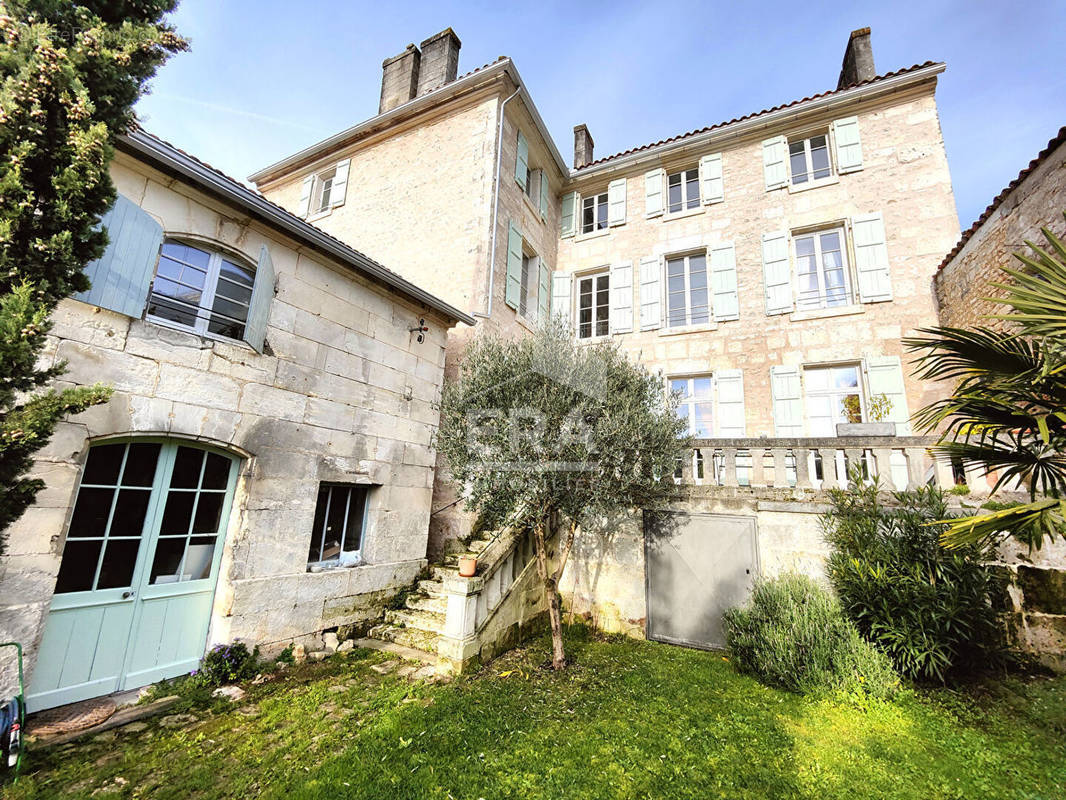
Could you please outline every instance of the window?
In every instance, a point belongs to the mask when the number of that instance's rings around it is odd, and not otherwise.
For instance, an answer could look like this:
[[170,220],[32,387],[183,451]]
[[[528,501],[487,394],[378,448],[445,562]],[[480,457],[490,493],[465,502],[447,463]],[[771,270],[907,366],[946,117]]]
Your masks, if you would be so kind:
[[816,437],[835,437],[837,423],[863,422],[865,404],[859,364],[804,369],[804,384],[808,419],[809,435]]
[[708,438],[712,436],[713,382],[711,375],[675,378],[670,378],[670,391],[681,396],[677,411],[679,417],[686,422],[688,435],[698,438]]
[[668,212],[674,213],[689,209],[698,208],[700,204],[699,179],[699,173],[697,168],[693,168],[668,175]]
[[171,322],[189,328],[202,335],[208,334],[237,339],[244,336],[254,280],[254,270],[218,252],[168,239],[162,247],[159,263],[149,299],[147,313],[148,317]]
[[828,145],[828,135],[823,133],[812,137],[789,142],[789,150],[791,179],[792,185],[799,185],[827,178],[832,174]]
[[608,192],[582,198],[582,220],[581,233],[587,233],[608,228]]
[[313,214],[327,210],[331,207],[331,197],[337,170],[333,168],[316,176],[314,192],[314,200],[312,204],[312,208]]
[[537,305],[539,270],[539,258],[523,253],[522,258],[520,291],[519,298],[519,314],[529,320],[536,321],[538,309]]
[[668,327],[677,327],[696,324],[704,324],[710,322],[710,310],[707,278],[706,257],[703,253],[667,259]]
[[605,272],[599,274],[578,278],[578,338],[583,339],[609,335],[609,303],[610,299],[609,280],[609,273]]
[[798,307],[802,309],[823,308],[847,305],[854,303],[845,250],[845,236],[842,228],[828,230],[794,237],[798,291]]
[[351,485],[322,483],[319,490],[308,557],[308,564],[324,564],[332,562],[340,564],[351,564],[359,560],[365,521],[367,502],[367,487]]

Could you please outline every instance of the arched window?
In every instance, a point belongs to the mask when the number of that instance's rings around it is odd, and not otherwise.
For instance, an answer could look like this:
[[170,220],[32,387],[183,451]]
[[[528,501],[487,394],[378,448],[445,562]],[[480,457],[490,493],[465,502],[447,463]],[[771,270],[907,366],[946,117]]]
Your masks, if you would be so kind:
[[200,334],[240,339],[244,336],[255,273],[253,268],[222,252],[199,244],[195,245],[168,238],[163,244],[147,310],[148,317],[190,329]]

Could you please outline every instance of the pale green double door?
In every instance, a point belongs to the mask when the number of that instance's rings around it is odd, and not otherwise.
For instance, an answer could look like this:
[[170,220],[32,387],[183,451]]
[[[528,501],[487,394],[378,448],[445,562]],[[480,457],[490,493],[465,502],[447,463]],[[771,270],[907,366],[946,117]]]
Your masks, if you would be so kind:
[[222,550],[238,471],[238,458],[178,440],[133,439],[100,443],[90,448],[65,544],[59,576],[27,696],[28,710],[38,710],[144,685],[194,670],[204,652]]

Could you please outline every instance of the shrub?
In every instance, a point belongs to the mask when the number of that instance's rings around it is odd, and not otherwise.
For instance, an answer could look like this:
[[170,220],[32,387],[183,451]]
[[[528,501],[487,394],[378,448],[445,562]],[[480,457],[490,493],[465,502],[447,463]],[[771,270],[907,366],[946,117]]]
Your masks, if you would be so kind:
[[1001,652],[989,595],[993,587],[990,570],[983,564],[991,555],[986,549],[973,545],[946,550],[939,541],[948,524],[929,524],[951,516],[942,491],[932,486],[892,494],[892,506],[883,506],[875,485],[852,482],[847,490],[830,490],[833,510],[822,517],[823,531],[832,550],[827,567],[828,575],[844,609],[864,636],[881,647],[904,675],[943,682],[951,672],[987,662]]
[[251,652],[243,642],[235,642],[228,645],[217,645],[208,652],[201,661],[199,669],[193,674],[202,685],[218,686],[254,678],[259,667],[259,649],[257,645]]
[[724,615],[729,647],[737,667],[769,685],[803,693],[825,689],[864,693],[879,697],[890,695],[898,681],[887,658],[862,638],[852,623],[847,619],[835,597],[806,576],[791,574],[774,579],[757,582],[749,608],[732,608]]
[[278,655],[275,660],[276,663],[291,666],[295,664],[294,645],[290,642]]

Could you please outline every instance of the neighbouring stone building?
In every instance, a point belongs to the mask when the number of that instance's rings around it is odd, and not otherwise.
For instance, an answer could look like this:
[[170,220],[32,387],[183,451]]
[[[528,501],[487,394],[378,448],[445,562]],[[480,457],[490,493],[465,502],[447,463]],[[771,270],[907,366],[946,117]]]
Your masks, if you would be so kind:
[[207,644],[241,640],[277,648],[290,641],[308,641],[325,629],[377,616],[385,599],[412,582],[424,567],[435,459],[433,445],[449,327],[472,318],[190,156],[139,130],[121,138],[111,172],[120,197],[104,221],[112,241],[103,259],[89,266],[92,290],[59,304],[45,358],[68,363],[60,385],[111,384],[114,398],[60,424],[33,470],[48,486],[7,533],[0,638],[25,644],[31,711],[141,685],[194,670]]

